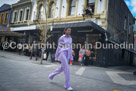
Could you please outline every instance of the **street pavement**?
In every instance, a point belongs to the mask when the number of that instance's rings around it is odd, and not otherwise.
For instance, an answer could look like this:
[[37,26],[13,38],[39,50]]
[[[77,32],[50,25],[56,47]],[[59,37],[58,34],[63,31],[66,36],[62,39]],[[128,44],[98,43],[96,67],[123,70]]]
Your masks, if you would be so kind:
[[[41,60],[36,61],[35,62],[34,57],[31,61],[28,56],[19,55],[16,53],[0,51],[0,91],[66,91],[64,88],[64,81],[65,83],[64,73],[62,73],[58,75],[54,78],[54,83],[49,83],[48,76],[51,72],[53,72],[56,68],[60,66],[60,64],[55,62],[56,63],[51,63],[46,61],[45,60],[41,66],[40,61]],[[135,67],[121,66],[111,67],[105,68],[93,66],[85,66],[71,65],[70,68],[70,82],[71,86],[74,90],[75,91],[136,91],[136,76],[131,73],[136,70]]]

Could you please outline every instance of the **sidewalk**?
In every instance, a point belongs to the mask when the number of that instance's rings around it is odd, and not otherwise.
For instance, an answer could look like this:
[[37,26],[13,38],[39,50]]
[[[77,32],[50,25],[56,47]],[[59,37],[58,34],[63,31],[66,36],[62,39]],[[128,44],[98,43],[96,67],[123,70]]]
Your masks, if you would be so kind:
[[[30,60],[29,57],[25,56],[22,56],[15,53],[7,52],[0,51],[0,88],[2,87],[6,89],[14,89],[11,91],[65,91],[65,89],[63,87],[65,78],[63,73],[56,76],[54,80],[54,84],[50,84],[48,80],[48,75],[61,65],[60,64],[55,62],[56,63],[51,63],[47,61],[42,61],[44,62],[41,66],[40,61],[41,60],[36,61],[34,60]],[[74,91],[112,91],[116,90],[123,91],[135,91],[136,87],[136,76],[131,73],[135,70],[135,67],[123,66],[116,66],[107,68],[92,66],[83,66],[73,65],[71,66],[70,67],[71,85],[74,89]],[[20,90],[15,90],[15,89],[19,89]],[[6,91],[10,91],[12,90],[8,90]]]
[[[14,52],[2,51],[0,49],[0,53],[1,52],[4,54],[5,53],[10,55],[19,56],[29,60],[30,61],[34,61],[32,62],[35,63],[40,64],[41,60],[40,58],[36,61],[34,56],[32,60],[30,60],[30,57],[29,56],[21,55],[23,54],[19,55],[18,52]],[[111,69],[123,71],[131,71],[132,72],[136,70],[136,67],[132,66],[110,66],[106,68]],[[53,62],[45,60],[43,60],[43,64],[41,65],[52,64],[61,64],[58,62]],[[90,65],[88,66],[83,66],[84,67],[97,67],[99,66]],[[76,63],[75,61],[73,66],[79,66],[81,65],[78,65],[77,61]],[[1,56],[1,55],[0,54],[0,56]],[[101,67],[100,66],[100,68],[101,68]],[[102,68],[103,68],[103,67],[102,66]],[[82,66],[81,66],[81,67],[82,67]]]

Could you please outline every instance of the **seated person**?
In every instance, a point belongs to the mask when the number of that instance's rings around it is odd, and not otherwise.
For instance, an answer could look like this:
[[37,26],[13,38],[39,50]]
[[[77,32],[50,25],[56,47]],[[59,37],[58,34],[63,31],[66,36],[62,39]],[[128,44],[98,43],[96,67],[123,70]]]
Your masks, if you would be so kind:
[[93,12],[91,6],[90,6],[86,9],[85,10],[85,14],[83,14],[83,16],[88,15],[93,15]]
[[84,61],[84,63],[86,66],[90,65],[91,59],[90,54],[91,56],[91,52],[88,48],[85,52]]
[[85,11],[86,11],[86,15],[92,15],[93,13],[92,14],[92,9],[90,5]]

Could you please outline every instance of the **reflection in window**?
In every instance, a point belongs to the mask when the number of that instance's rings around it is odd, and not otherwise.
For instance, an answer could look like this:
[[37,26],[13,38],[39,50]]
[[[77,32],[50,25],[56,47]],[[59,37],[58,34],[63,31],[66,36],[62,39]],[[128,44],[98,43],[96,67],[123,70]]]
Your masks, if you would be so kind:
[[48,18],[53,18],[54,15],[55,5],[54,1],[50,3],[49,9],[49,13]]
[[69,13],[70,16],[75,15],[75,10],[76,4],[76,0],[70,0]]

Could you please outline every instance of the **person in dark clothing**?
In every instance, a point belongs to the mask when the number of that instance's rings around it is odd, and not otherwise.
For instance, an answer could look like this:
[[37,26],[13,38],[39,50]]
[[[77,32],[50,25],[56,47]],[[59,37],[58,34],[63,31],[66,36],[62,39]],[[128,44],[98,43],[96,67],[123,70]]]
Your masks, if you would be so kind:
[[85,11],[86,11],[86,15],[92,15],[93,13],[92,14],[92,9],[90,5]]
[[[30,60],[31,60],[33,55],[35,56],[33,57],[37,57],[35,59],[37,62],[38,58],[38,46],[36,45],[34,46],[33,46],[30,52],[31,52],[30,55]],[[34,42],[34,44],[35,44],[35,43]]]
[[92,7],[90,6],[88,6],[88,8],[84,10],[85,12],[85,13],[81,15],[84,17],[85,20],[85,15],[89,15],[92,16],[93,14]]
[[[23,50],[23,47],[19,49],[18,50],[20,56]],[[22,45],[24,43],[21,42],[20,44]]]
[[85,52],[84,59],[83,57],[84,61],[84,65],[88,66],[89,64],[90,66],[91,59],[91,55],[90,57],[91,52],[88,48]]

